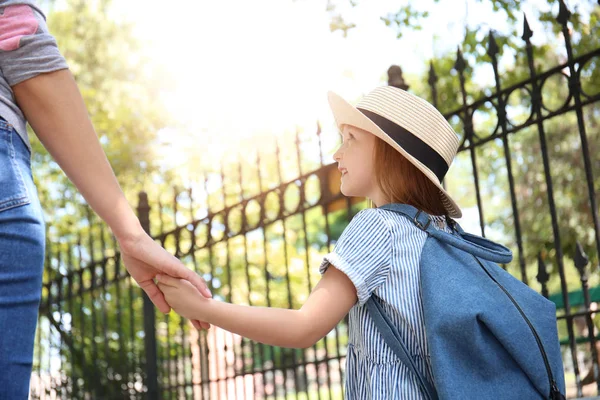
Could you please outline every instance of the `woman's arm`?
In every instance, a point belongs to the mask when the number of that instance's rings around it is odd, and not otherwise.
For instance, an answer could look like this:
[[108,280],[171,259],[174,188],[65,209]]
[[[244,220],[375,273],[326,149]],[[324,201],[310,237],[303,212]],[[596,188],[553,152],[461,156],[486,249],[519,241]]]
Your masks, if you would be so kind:
[[110,227],[119,243],[126,268],[158,308],[163,312],[168,312],[170,308],[152,279],[160,272],[188,280],[206,296],[211,296],[204,281],[156,243],[145,233],[121,190],[102,148],[89,118],[85,105],[75,81],[69,70],[63,70],[42,74],[12,86],[17,102],[39,139],[81,193],[92,208]]
[[237,305],[204,298],[187,282],[160,275],[156,277],[167,301],[176,312],[189,319],[199,319],[250,339],[271,345],[296,348],[310,347],[333,329],[357,301],[357,297],[355,287],[348,277],[331,265],[300,310],[245,306]]
[[102,149],[87,113],[85,105],[74,80],[69,70],[63,70],[42,74],[13,86],[13,89],[17,102],[39,139],[95,211],[111,228],[116,236],[124,239],[137,236],[141,227],[124,196]]

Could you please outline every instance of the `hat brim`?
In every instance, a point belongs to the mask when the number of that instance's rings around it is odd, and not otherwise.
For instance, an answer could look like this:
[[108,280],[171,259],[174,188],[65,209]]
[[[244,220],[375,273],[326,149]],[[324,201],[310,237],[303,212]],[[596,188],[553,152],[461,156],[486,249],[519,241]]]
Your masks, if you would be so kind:
[[371,133],[378,137],[391,146],[401,154],[421,171],[440,191],[442,197],[442,201],[450,217],[459,219],[462,215],[460,208],[443,187],[434,173],[430,171],[427,167],[414,157],[412,156],[390,137],[377,125],[356,108],[340,96],[333,92],[329,92],[328,95],[329,104],[333,114],[337,126],[341,131],[343,125],[350,125]]

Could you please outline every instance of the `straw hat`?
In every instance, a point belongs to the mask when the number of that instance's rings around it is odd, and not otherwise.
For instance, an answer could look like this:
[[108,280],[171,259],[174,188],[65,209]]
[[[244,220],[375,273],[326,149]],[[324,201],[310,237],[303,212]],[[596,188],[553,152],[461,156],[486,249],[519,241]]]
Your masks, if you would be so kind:
[[390,86],[383,86],[376,89],[366,95],[355,107],[333,92],[328,93],[329,102],[337,125],[341,131],[343,125],[351,125],[372,133],[390,145],[414,165],[439,188],[444,206],[451,217],[460,218],[462,213],[459,207],[441,185],[443,179],[457,152],[459,145],[458,136],[446,120],[436,108],[423,99],[400,89]]

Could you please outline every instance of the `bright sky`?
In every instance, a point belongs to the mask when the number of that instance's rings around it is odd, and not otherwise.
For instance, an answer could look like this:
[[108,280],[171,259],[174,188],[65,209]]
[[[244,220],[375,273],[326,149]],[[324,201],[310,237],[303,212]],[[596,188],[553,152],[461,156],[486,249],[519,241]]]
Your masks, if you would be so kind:
[[[340,32],[331,33],[329,29],[330,17],[326,10],[326,0],[169,0],[119,0],[112,3],[114,16],[133,23],[136,33],[145,44],[149,58],[167,74],[158,85],[166,87],[162,96],[166,109],[186,128],[165,130],[159,134],[163,141],[172,143],[172,154],[164,154],[166,164],[174,168],[186,162],[182,154],[191,149],[216,155],[242,138],[294,132],[298,127],[312,133],[319,119],[326,133],[333,131],[333,122],[327,103],[327,92],[331,89],[353,102],[378,85],[386,84],[387,70],[392,63],[400,65],[408,77],[423,73],[431,58],[456,48],[464,34],[465,20],[472,26],[480,25],[482,37],[490,30],[506,31],[506,17],[492,12],[491,1],[463,0],[426,0],[412,1],[421,11],[428,10],[430,14],[422,31],[405,31],[401,40],[397,39],[394,28],[387,27],[379,18],[398,9],[399,1],[383,0],[358,1],[358,7],[350,7],[347,0],[334,0],[346,20],[357,25],[345,39]],[[533,42],[545,39],[533,11],[548,9],[547,0],[524,0],[523,8],[535,33]],[[491,69],[478,78],[490,80]],[[585,0],[572,0],[567,3],[581,3]]]
[[313,132],[318,119],[328,131],[332,126],[332,120],[327,104],[327,90],[333,90],[353,102],[376,86],[386,84],[386,71],[391,64],[400,64],[406,74],[420,74],[431,58],[457,46],[461,39],[466,19],[500,31],[506,30],[506,18],[492,17],[490,2],[442,0],[434,6],[433,0],[419,1],[420,10],[428,9],[430,13],[425,29],[419,32],[406,32],[401,40],[397,40],[394,29],[385,26],[378,18],[398,8],[398,1],[362,1],[354,9],[344,0],[338,1],[346,20],[357,24],[345,39],[340,32],[331,33],[329,29],[330,18],[325,8],[326,0],[222,0],[218,1],[188,0],[159,1],[155,0],[121,0],[113,3],[116,13],[133,22],[137,32],[149,46],[153,60],[171,75],[170,84],[163,97],[168,111],[186,126],[192,137],[177,137],[177,132],[171,131],[166,134],[174,143],[189,147],[189,140],[209,144],[215,152],[222,139],[231,144],[236,138],[293,131],[299,126]]

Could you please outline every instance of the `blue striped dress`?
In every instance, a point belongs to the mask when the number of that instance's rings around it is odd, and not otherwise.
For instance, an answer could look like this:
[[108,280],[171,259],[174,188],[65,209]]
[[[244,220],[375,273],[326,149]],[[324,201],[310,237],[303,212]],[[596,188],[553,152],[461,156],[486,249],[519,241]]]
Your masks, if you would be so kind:
[[[392,211],[376,209],[364,209],[356,214],[337,241],[333,252],[326,255],[319,271],[323,274],[331,264],[348,276],[356,288],[358,301],[349,312],[349,340],[346,363],[345,399],[374,399],[424,399],[412,374],[397,358],[381,337],[367,312],[365,304],[373,293],[383,300],[384,310],[395,324],[409,350],[417,360],[417,366],[433,382],[427,342],[424,327],[420,287],[419,268],[420,254],[427,235],[405,217]],[[448,230],[443,217],[433,217],[435,225],[440,229]]]

